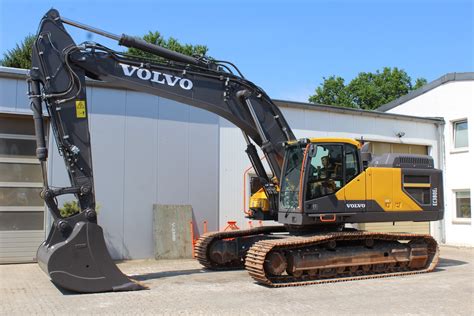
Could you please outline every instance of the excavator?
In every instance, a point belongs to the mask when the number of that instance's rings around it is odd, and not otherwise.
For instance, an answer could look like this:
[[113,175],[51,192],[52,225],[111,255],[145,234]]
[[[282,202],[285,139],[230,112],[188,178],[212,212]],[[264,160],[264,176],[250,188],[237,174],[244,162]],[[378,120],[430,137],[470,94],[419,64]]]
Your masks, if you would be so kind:
[[[107,249],[102,228],[98,224],[94,189],[85,77],[111,83],[115,86],[159,96],[212,112],[228,120],[240,128],[246,143],[246,152],[261,184],[260,190],[251,197],[248,218],[277,223],[248,229],[204,233],[196,243],[196,257],[205,268],[215,270],[246,269],[255,282],[271,287],[280,287],[374,278],[430,272],[436,267],[440,250],[433,236],[420,234],[370,232],[355,229],[356,223],[442,220],[444,211],[442,171],[435,168],[431,156],[389,153],[379,156],[372,156],[367,142],[344,138],[312,138],[296,139],[281,111],[261,88],[245,78],[233,63],[199,56],[188,56],[125,34],[117,35],[62,17],[57,10],[51,9],[42,18],[33,48],[31,69],[28,78],[29,95],[35,126],[37,147],[36,154],[42,166],[44,187],[41,193],[53,221],[48,237],[40,246],[37,253],[38,263],[56,286],[71,291],[85,293],[138,290],[147,288],[123,274],[114,263]],[[67,187],[53,187],[48,184],[46,163],[48,151],[45,139],[44,110],[48,113],[53,136],[65,163],[71,184]],[[104,36],[117,41],[119,45],[150,53],[158,58],[148,59],[113,50],[95,42],[76,44],[66,30],[65,24]],[[57,197],[66,194],[74,194],[81,211],[69,217],[61,217]],[[269,173],[259,157],[258,146],[269,165]]]

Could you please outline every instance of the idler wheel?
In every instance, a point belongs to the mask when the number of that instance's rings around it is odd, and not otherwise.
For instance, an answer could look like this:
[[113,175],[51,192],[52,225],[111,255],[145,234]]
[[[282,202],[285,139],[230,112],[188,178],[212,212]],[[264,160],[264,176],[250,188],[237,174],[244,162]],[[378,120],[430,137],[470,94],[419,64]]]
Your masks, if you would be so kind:
[[240,259],[236,256],[235,243],[229,242],[224,240],[220,240],[215,242],[210,246],[209,253],[209,257],[212,262],[219,264],[227,264]]
[[287,262],[286,258],[282,253],[278,252],[270,252],[272,253],[268,254],[265,260],[264,267],[267,272],[272,275],[281,275],[287,268]]

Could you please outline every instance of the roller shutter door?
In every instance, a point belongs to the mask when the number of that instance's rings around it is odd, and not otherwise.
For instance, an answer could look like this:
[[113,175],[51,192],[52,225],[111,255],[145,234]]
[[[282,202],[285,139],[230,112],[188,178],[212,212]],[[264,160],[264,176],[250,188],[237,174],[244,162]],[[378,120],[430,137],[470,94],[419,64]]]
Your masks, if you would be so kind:
[[42,176],[40,166],[35,154],[36,146],[33,121],[31,117],[0,115],[0,263],[8,263],[31,262],[35,261],[37,248],[44,239],[45,235],[44,225],[45,221],[45,209],[43,200],[39,196],[42,186]]
[[[360,224],[358,228],[370,231],[389,232],[408,232],[424,234],[430,234],[430,226],[429,222],[396,222],[394,223],[374,223]],[[399,153],[422,154],[426,155],[428,152],[427,146],[394,143],[374,142],[370,142],[370,149],[373,155],[379,155],[385,153]]]

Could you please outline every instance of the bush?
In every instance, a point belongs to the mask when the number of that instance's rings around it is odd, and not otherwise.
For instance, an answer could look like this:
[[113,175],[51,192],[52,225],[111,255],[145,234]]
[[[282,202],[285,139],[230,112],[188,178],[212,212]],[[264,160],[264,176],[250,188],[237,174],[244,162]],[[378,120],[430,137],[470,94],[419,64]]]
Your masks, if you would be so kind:
[[[64,202],[63,207],[59,208],[60,212],[60,215],[63,217],[69,217],[74,215],[80,212],[80,207],[77,202],[76,200],[72,201]],[[100,206],[98,203],[96,206],[96,211],[98,214],[100,207]]]
[[68,201],[63,204],[63,207],[59,208],[60,212],[60,215],[63,217],[69,217],[74,215],[80,212],[80,208],[77,202],[78,201]]

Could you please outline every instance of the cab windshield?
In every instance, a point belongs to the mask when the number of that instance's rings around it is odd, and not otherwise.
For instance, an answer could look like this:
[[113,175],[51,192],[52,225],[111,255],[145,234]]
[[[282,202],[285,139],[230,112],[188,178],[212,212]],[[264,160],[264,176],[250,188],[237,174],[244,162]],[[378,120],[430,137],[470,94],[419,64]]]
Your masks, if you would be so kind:
[[299,189],[300,177],[304,154],[305,146],[300,144],[288,148],[286,153],[284,169],[283,169],[281,182],[280,195],[280,204],[283,208],[288,209],[297,209],[299,202]]

